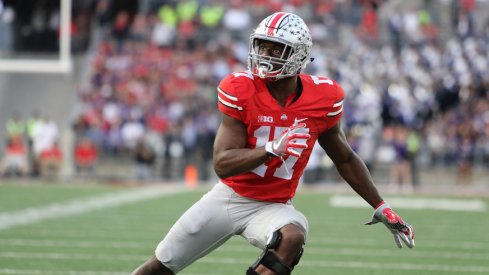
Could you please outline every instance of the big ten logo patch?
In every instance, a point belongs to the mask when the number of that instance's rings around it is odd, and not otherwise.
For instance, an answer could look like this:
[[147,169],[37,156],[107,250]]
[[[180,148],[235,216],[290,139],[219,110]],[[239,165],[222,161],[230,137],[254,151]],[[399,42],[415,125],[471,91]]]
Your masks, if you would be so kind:
[[273,123],[273,118],[274,117],[270,116],[259,115],[258,118],[258,122],[261,123],[265,122],[268,123]]

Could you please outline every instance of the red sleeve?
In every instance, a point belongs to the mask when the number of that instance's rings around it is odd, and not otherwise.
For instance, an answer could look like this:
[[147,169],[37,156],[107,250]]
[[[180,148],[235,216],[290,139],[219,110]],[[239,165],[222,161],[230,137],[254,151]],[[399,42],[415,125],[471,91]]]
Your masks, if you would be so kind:
[[218,97],[218,106],[219,110],[223,113],[239,120],[243,121],[243,102],[238,98],[239,94],[237,91],[240,84],[236,77],[232,74],[230,74],[221,81],[217,89]]
[[326,114],[329,119],[330,128],[331,127],[332,127],[338,123],[341,119],[343,115],[344,92],[343,88],[336,82],[335,81],[336,94],[335,94],[333,103],[328,109],[327,114]]

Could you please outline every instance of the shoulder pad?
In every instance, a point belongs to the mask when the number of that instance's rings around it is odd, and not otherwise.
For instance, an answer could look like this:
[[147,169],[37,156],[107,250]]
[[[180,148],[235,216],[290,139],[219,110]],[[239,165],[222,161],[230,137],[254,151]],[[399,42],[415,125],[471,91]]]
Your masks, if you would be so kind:
[[235,73],[232,73],[226,76],[220,83],[218,87],[219,94],[225,97],[229,96],[242,99],[246,98],[248,93],[251,91],[250,86],[253,86],[253,81],[254,79],[252,74],[248,72],[239,72]]
[[224,113],[232,116],[236,118],[242,117],[241,116],[240,112],[244,110],[244,106],[246,105],[246,99],[250,97],[254,90],[253,85],[253,77],[251,73],[245,72],[238,72],[227,75],[220,83],[217,89],[218,95],[219,109]]
[[324,108],[326,108],[326,116],[330,117],[339,115],[341,116],[343,109],[343,100],[345,95],[343,89],[340,84],[333,80],[326,77],[321,77],[310,75],[306,75],[302,78],[304,87],[311,90],[310,96],[312,101],[321,103]]

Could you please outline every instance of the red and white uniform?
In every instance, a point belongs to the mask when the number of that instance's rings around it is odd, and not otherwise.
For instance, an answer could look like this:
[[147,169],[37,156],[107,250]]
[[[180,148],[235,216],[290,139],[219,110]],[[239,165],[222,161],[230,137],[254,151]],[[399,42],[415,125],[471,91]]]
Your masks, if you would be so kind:
[[303,87],[300,97],[292,94],[285,108],[279,106],[269,93],[263,80],[254,78],[247,71],[228,75],[218,86],[219,109],[224,113],[242,121],[247,126],[247,148],[253,148],[263,146],[296,121],[305,122],[312,137],[308,141],[309,148],[303,151],[300,158],[284,157],[285,163],[278,158],[274,158],[250,172],[223,179],[183,214],[156,248],[155,253],[158,260],[175,273],[217,248],[234,235],[240,235],[254,246],[264,249],[273,233],[288,224],[294,224],[307,236],[309,225],[306,217],[292,205],[290,199],[294,196],[298,183],[316,140],[319,135],[337,123],[342,115],[343,90],[337,83],[329,79],[300,74]]
[[225,114],[241,121],[246,125],[247,133],[247,148],[255,148],[263,146],[269,141],[273,140],[284,130],[296,122],[305,122],[311,136],[308,142],[308,148],[303,151],[300,158],[289,156],[284,156],[284,162],[279,158],[273,158],[250,172],[222,179],[222,182],[229,186],[242,196],[258,200],[284,203],[294,197],[299,180],[307,163],[313,147],[319,135],[338,123],[342,116],[344,92],[341,86],[332,79],[301,74],[299,75],[302,86],[301,95],[293,94],[288,98],[285,108],[278,104],[268,91],[265,81],[254,76],[249,72],[237,72],[229,75],[221,81],[218,87],[219,110]]

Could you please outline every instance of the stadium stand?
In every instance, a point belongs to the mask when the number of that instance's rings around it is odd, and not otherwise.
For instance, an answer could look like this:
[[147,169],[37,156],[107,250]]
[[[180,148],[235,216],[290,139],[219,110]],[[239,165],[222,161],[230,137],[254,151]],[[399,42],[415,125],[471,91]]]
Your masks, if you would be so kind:
[[[187,165],[197,165],[200,181],[212,180],[213,175],[210,165],[213,138],[220,119],[216,108],[215,89],[220,79],[230,72],[246,69],[248,38],[253,23],[272,11],[283,10],[299,13],[310,26],[315,44],[313,51],[314,61],[307,69],[308,73],[328,76],[338,80],[347,91],[346,114],[343,123],[350,142],[372,170],[376,180],[385,183],[406,183],[415,186],[421,182],[439,182],[436,177],[455,170],[452,183],[467,184],[479,181],[477,175],[487,172],[489,156],[489,73],[489,27],[486,1],[377,1],[373,0],[339,1],[237,1],[191,1],[140,0],[138,6],[113,5],[113,1],[94,1],[92,38],[87,57],[87,75],[79,82],[71,124],[75,143],[87,137],[98,149],[97,175],[106,178],[135,179],[133,151],[141,138],[156,156],[152,180],[182,180]],[[322,180],[333,181],[337,178],[325,156],[319,156],[318,164],[326,173]]]

